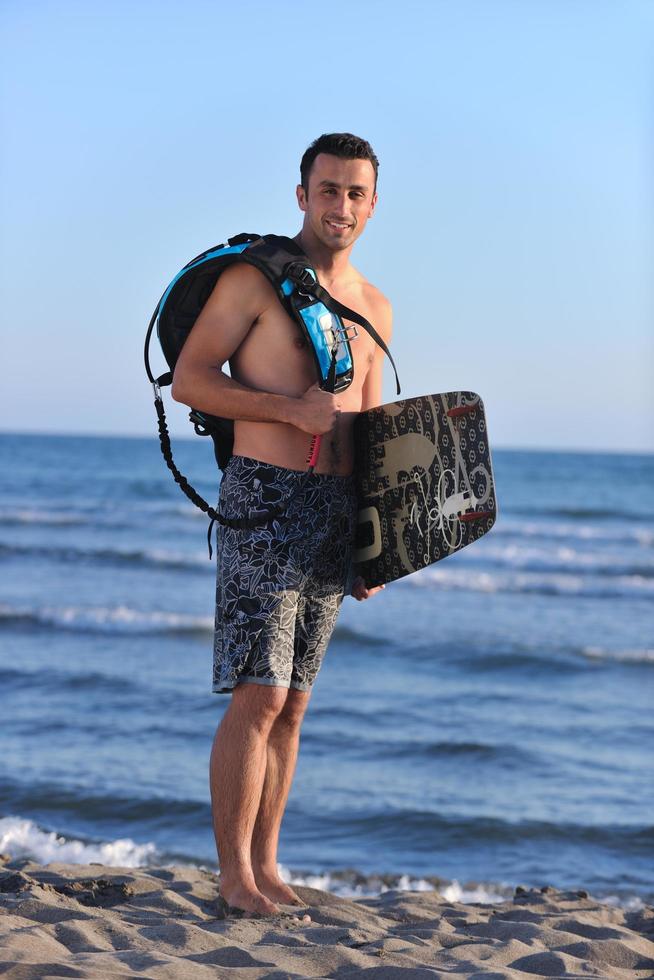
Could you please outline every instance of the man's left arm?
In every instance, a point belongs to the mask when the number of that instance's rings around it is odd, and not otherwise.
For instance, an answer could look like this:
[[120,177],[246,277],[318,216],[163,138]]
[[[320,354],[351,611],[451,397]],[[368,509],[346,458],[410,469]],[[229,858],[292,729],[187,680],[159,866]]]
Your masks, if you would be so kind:
[[[365,411],[381,404],[384,360],[385,356],[383,349],[376,344],[372,362],[362,388],[362,400],[361,411]],[[392,332],[392,308],[389,302],[384,297],[380,297],[379,311],[375,324],[377,331],[388,347],[389,346]]]
[[[380,347],[376,346],[372,360],[362,388],[362,398],[361,411],[365,411],[381,404],[384,360],[386,355]],[[380,297],[380,309],[375,327],[387,346],[390,346],[390,341],[392,330],[392,309],[390,304],[384,297]],[[367,599],[383,589],[383,585],[368,589],[363,578],[359,576],[353,581],[351,595],[359,601]]]

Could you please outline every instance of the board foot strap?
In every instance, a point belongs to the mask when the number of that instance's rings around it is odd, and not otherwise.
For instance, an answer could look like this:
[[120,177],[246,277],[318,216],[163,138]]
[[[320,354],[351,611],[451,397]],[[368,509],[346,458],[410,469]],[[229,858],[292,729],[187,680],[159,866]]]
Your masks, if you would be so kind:
[[448,417],[455,418],[471,414],[475,412],[479,405],[479,400],[471,404],[459,406],[449,409],[446,413]]

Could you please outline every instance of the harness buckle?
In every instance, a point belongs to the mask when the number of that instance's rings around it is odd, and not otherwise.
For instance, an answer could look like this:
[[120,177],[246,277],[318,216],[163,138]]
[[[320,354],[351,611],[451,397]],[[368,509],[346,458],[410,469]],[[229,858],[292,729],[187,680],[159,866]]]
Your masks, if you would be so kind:
[[359,334],[358,328],[356,324],[352,324],[348,326],[343,323],[342,328],[336,331],[343,336],[344,339],[350,341],[354,340],[358,338]]
[[332,315],[332,321],[330,325],[329,332],[332,338],[332,346],[335,345],[339,352],[340,357],[345,351],[349,342],[358,338],[359,334],[356,324],[347,326],[341,322],[340,326],[334,325],[334,318]]
[[194,409],[193,408],[189,414],[189,420],[193,423],[196,434],[202,436],[207,436],[211,434],[210,430],[207,425],[207,420],[201,413]]
[[299,262],[293,262],[288,265],[285,271],[287,277],[291,279],[297,287],[299,295],[309,298],[313,297],[313,292],[308,292],[305,290],[313,290],[316,284],[316,281],[309,269]]
[[153,381],[152,385],[154,396],[156,401],[162,401],[161,390],[159,385],[157,381]]

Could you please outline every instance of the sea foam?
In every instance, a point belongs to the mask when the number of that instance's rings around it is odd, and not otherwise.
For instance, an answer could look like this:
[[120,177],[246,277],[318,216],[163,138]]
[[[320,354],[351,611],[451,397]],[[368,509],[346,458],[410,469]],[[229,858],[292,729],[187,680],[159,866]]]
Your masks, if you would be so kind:
[[509,571],[480,571],[460,565],[456,567],[434,566],[421,570],[406,581],[413,587],[436,587],[444,589],[488,593],[509,593],[601,598],[607,599],[620,597],[647,598],[654,596],[654,579],[640,575],[595,576],[582,574]]
[[117,634],[126,633],[190,633],[211,631],[214,627],[212,618],[162,611],[147,611],[135,609],[126,605],[118,605],[113,607],[49,606],[35,607],[15,606],[0,602],[0,622],[53,627],[78,632],[93,632]]
[[128,838],[101,843],[90,843],[75,839],[68,839],[53,832],[43,830],[31,820],[14,816],[0,817],[0,852],[9,854],[11,858],[28,858],[43,864],[54,862],[85,864],[96,862],[111,867],[139,867],[151,864],[156,854],[155,845],[151,843],[139,844]]

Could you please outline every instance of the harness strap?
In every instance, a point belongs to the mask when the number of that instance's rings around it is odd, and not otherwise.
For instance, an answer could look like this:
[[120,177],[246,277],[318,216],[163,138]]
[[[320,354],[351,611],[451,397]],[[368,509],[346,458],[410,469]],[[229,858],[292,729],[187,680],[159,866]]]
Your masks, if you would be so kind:
[[155,379],[150,366],[149,357],[149,349],[150,341],[154,326],[159,313],[160,303],[158,303],[151,319],[146,333],[144,349],[144,358],[146,373],[150,382],[155,385]]
[[300,288],[300,295],[310,295],[321,301],[327,309],[344,319],[349,320],[356,323],[364,329],[384,352],[390,360],[395,375],[397,395],[401,393],[401,389],[397,369],[387,344],[368,320],[333,297],[330,293],[308,274],[306,268],[300,263],[294,262],[286,268],[286,275]]
[[397,394],[399,395],[401,391],[399,379],[395,363],[388,347],[383,339],[368,320],[333,297],[321,286],[316,283],[313,290],[317,299],[321,300],[327,308],[344,319],[350,320],[361,326],[372,338],[388,357],[392,366],[395,377]]

